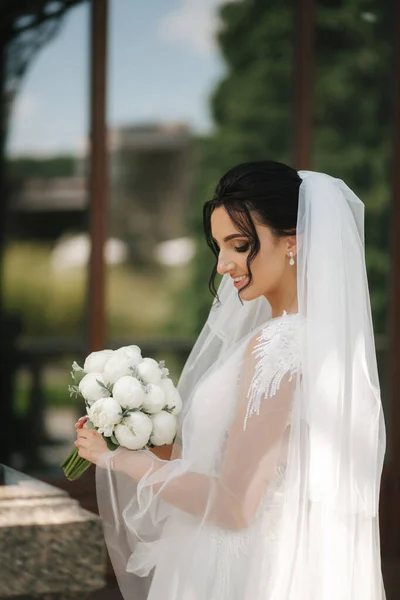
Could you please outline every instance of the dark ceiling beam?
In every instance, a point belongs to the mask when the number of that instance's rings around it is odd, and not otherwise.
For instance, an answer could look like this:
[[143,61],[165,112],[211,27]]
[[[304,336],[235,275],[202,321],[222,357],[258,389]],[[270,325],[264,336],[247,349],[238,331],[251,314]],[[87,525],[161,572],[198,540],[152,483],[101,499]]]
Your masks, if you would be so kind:
[[[7,42],[27,31],[35,29],[47,21],[60,18],[71,8],[87,0],[60,0],[60,6],[57,10],[47,11],[46,7],[54,3],[53,0],[39,0],[25,1],[13,0],[6,2],[0,2],[0,36],[3,42]],[[24,18],[31,18],[30,22],[24,25],[18,25],[18,21]]]

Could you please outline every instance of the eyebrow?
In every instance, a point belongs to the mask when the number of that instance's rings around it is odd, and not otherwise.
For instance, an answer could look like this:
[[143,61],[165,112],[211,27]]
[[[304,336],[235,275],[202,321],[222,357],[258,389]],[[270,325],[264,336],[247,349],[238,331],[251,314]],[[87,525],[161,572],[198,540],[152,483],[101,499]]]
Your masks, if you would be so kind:
[[233,239],[240,238],[245,238],[246,236],[242,234],[238,233],[234,233],[227,236],[222,240],[225,242],[227,242]]
[[236,234],[231,234],[227,236],[224,238],[224,242],[228,242],[229,241],[236,238],[242,238],[246,237],[245,235],[238,233],[234,233]]

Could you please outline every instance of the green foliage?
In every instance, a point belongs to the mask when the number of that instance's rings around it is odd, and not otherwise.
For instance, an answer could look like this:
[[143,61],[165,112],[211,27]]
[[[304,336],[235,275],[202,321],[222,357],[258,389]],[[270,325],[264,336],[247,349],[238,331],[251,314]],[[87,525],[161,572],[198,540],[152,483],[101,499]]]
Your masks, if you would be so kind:
[[[67,389],[67,385],[64,377],[60,376],[58,382],[48,383],[44,386],[44,394],[47,406],[58,407],[56,408],[69,407],[82,407],[82,403],[70,399]],[[13,407],[17,416],[20,417],[25,417],[29,408],[30,404],[31,382],[28,376],[19,376],[16,381],[15,394],[13,400]]]
[[208,282],[215,259],[204,240],[202,224],[202,204],[212,197],[217,183],[223,173],[236,164],[248,161],[269,158],[288,162],[290,150],[289,137],[291,122],[290,94],[291,86],[292,34],[292,13],[288,2],[272,1],[266,7],[264,1],[243,1],[239,3],[228,3],[221,8],[221,29],[219,35],[220,48],[226,64],[226,74],[214,92],[211,102],[211,108],[216,126],[215,131],[210,137],[197,139],[195,155],[195,202],[190,221],[197,241],[197,252],[191,266],[191,277],[185,294],[182,294],[184,304],[179,323],[184,323],[185,333],[197,333],[203,324],[211,305],[212,297],[208,289]]
[[[389,5],[375,0],[349,0],[345,3],[320,0],[316,13],[316,36],[314,106],[314,136],[313,169],[326,172],[345,180],[363,200],[366,206],[366,229],[367,261],[374,319],[376,331],[381,332],[386,328],[386,291],[387,287],[390,189],[388,181],[390,149],[390,74],[392,47]],[[203,239],[201,206],[211,196],[218,180],[225,171],[238,163],[252,160],[273,159],[291,164],[293,84],[293,55],[297,24],[292,1],[243,0],[237,4],[229,2],[221,7],[220,50],[226,65],[226,74],[213,93],[211,108],[216,127],[212,135],[197,141],[195,201],[191,218],[194,232],[198,241],[198,252],[191,266],[191,277],[184,301],[185,329],[197,333],[206,317],[211,301],[206,283],[214,260]]]
[[376,332],[385,332],[387,325],[387,293],[389,269],[390,211],[391,192],[390,181],[392,94],[391,77],[393,46],[390,4],[375,0],[351,0],[338,9],[323,1],[318,9],[315,102],[314,107],[315,122],[313,168],[330,173],[344,180],[365,203],[365,222],[366,256],[374,323]]
[[[29,336],[54,337],[81,337],[85,327],[86,268],[58,269],[52,264],[50,247],[45,244],[16,243],[8,246],[4,257],[3,266],[4,298],[5,308],[21,317],[23,334]],[[165,321],[174,310],[172,293],[179,280],[176,273],[167,272],[159,273],[139,273],[125,266],[110,267],[107,274],[107,318],[109,337],[119,337],[159,335]]]

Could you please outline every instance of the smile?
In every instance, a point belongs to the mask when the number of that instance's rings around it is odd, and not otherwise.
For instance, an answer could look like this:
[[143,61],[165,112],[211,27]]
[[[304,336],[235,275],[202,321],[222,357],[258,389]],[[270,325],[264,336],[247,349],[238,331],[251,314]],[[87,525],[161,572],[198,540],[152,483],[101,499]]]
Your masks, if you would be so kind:
[[248,276],[247,275],[243,275],[243,276],[233,278],[233,281],[236,288],[240,288],[244,286],[245,282],[248,280]]

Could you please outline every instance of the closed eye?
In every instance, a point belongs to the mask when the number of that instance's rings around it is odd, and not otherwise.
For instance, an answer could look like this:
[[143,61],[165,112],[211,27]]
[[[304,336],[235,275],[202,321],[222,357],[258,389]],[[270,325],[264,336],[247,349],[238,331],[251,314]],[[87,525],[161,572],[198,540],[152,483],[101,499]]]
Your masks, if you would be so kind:
[[249,249],[249,243],[246,243],[238,247],[236,247],[233,249],[237,252],[247,252]]

